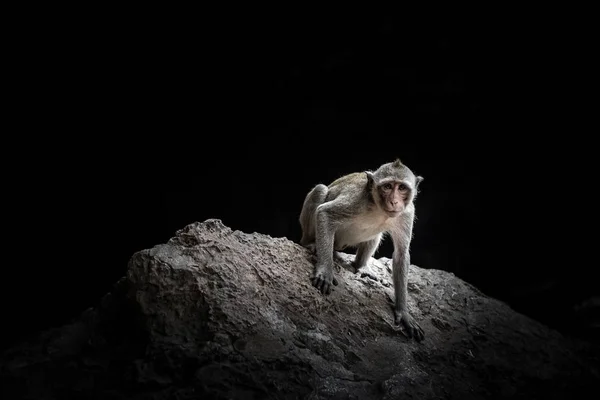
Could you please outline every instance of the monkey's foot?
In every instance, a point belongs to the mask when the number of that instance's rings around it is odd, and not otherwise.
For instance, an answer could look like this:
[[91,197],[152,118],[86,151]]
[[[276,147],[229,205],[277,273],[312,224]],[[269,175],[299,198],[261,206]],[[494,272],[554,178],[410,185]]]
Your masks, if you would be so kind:
[[313,285],[324,294],[330,294],[332,289],[332,284],[338,286],[338,281],[333,275],[333,268],[319,268],[317,267],[313,276],[311,279]]
[[365,271],[366,264],[358,264],[356,260],[353,260],[351,264],[354,269],[354,273],[356,274],[360,272],[362,272],[361,273]]
[[314,242],[303,246],[310,251],[309,252],[313,253],[314,255],[316,252],[316,246]]
[[340,252],[336,251],[333,252],[333,257],[335,262],[343,264],[346,263],[346,262],[342,256]]
[[394,310],[395,319],[395,323],[401,325],[404,329],[405,334],[410,338],[414,338],[419,342],[424,339],[424,332],[416,320],[406,311],[398,311]]
[[367,277],[374,281],[378,281],[379,279],[376,275],[372,273],[367,270],[363,270],[359,271],[357,269],[356,274],[360,273],[360,277],[363,278]]

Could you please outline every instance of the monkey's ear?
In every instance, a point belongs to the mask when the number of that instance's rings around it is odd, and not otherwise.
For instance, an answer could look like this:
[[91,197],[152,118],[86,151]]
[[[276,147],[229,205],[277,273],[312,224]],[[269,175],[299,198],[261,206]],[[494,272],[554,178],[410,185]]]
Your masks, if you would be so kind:
[[373,187],[374,181],[374,176],[372,172],[370,171],[365,171],[365,172],[367,176],[367,189],[369,190]]
[[416,190],[419,186],[419,184],[425,179],[421,176],[417,176],[416,179],[415,188]]

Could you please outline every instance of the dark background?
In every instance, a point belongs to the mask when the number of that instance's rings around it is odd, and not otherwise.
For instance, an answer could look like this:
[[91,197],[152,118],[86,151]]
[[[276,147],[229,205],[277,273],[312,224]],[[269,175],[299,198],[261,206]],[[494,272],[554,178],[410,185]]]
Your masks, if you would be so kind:
[[[13,239],[6,249],[3,298],[4,346],[41,329],[62,324],[97,302],[125,272],[132,253],[165,242],[188,223],[217,217],[232,229],[300,240],[298,217],[306,193],[317,183],[327,183],[343,174],[371,169],[398,157],[424,178],[418,200],[411,262],[421,267],[448,270],[512,307],[568,335],[593,338],[593,314],[576,309],[585,300],[599,295],[592,265],[582,257],[587,229],[573,227],[574,220],[584,223],[594,215],[585,211],[594,185],[579,186],[592,141],[580,136],[579,121],[586,111],[584,98],[592,82],[586,34],[562,23],[497,23],[487,18],[461,23],[406,25],[412,18],[385,12],[375,16],[285,13],[277,18],[205,15],[195,21],[140,12],[93,21],[83,19],[67,27],[55,26],[49,35],[34,35],[27,49],[31,62],[23,62],[25,88],[14,102],[31,110],[22,117],[22,144],[5,147],[6,156],[21,155],[8,171],[17,184],[6,195],[7,234]],[[392,256],[387,241],[376,256]]]

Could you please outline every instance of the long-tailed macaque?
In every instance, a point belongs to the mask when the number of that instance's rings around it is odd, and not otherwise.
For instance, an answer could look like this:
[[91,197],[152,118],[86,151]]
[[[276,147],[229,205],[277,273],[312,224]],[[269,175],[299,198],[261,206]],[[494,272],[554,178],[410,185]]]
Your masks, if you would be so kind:
[[402,324],[408,336],[420,341],[425,337],[421,327],[409,313],[407,303],[407,276],[410,263],[409,247],[411,242],[415,211],[414,200],[423,177],[416,175],[398,159],[392,162],[381,165],[376,171],[356,172],[337,179],[328,186],[317,184],[306,196],[299,219],[302,230],[301,245],[316,252],[316,262],[311,283],[324,294],[330,294],[333,285],[338,285],[333,273],[334,251],[339,251],[351,246],[357,249],[354,265],[357,271],[364,266],[377,249],[384,234],[391,236],[394,247],[393,258],[393,280],[395,295],[394,315],[396,324]]

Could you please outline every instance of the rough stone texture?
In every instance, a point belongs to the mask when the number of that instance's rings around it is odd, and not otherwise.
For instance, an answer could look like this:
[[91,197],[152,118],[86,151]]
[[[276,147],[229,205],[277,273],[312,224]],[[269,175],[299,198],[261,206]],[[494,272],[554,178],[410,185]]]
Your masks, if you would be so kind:
[[354,256],[343,254],[336,271],[339,283],[330,296],[322,296],[309,282],[313,262],[308,251],[287,239],[232,231],[216,219],[186,226],[167,243],[133,254],[126,275],[102,301],[69,325],[41,333],[39,337],[8,350],[0,360],[2,399],[329,399],[484,399],[497,398],[546,399],[591,398],[599,377],[599,350],[591,344],[570,340],[485,295],[450,273],[411,266],[409,281],[410,310],[427,334],[421,344],[406,338],[393,323],[390,259],[371,260],[366,271],[356,274],[349,265]]

